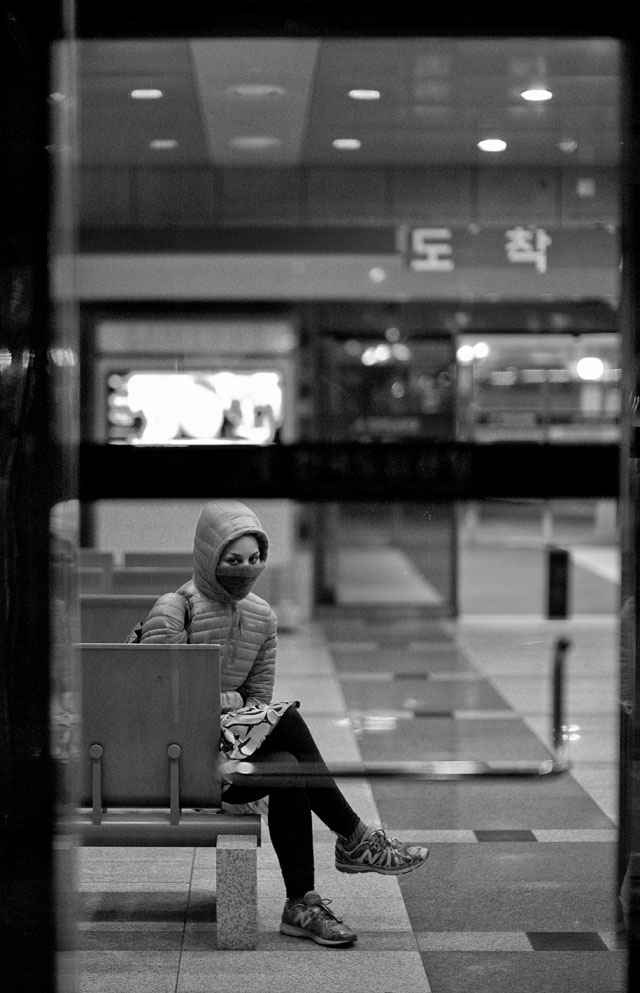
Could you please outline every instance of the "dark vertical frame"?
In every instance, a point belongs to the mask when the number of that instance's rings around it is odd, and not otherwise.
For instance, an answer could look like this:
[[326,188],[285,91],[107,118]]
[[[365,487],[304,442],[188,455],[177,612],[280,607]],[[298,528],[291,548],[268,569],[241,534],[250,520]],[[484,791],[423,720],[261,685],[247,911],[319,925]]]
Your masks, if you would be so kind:
[[55,491],[56,462],[53,451],[49,361],[52,325],[49,261],[51,210],[51,160],[47,149],[49,134],[50,57],[52,40],[61,36],[62,1],[45,4],[18,3],[0,13],[0,61],[2,109],[0,132],[2,171],[0,186],[0,299],[1,305],[0,348],[11,357],[0,378],[0,557],[2,600],[0,627],[0,925],[2,932],[2,982],[4,990],[47,992],[56,988],[56,925],[53,844],[55,829],[56,781],[50,746],[50,631],[49,518]]
[[638,329],[640,242],[640,70],[638,45],[627,38],[623,45],[622,58],[623,81],[623,155],[621,175],[621,201],[623,262],[621,308],[622,346],[622,400],[620,469],[621,559],[620,664],[620,726],[618,892],[620,896],[620,913],[627,940],[629,990],[638,974],[640,938],[640,738],[637,601],[639,586],[640,497],[638,470],[640,419],[640,333]]

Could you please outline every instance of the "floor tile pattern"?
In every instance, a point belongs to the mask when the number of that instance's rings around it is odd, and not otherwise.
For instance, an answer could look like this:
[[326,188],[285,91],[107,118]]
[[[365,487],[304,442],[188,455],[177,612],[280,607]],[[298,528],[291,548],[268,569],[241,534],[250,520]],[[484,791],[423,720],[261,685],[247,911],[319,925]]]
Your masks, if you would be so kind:
[[342,876],[333,869],[333,838],[320,822],[315,823],[317,887],[360,936],[353,948],[330,950],[277,933],[284,896],[278,865],[266,829],[258,858],[259,942],[256,952],[221,951],[216,948],[215,849],[85,849],[80,860],[79,993],[122,993],[126,990],[178,993],[281,993],[515,993],[621,993],[625,988],[625,953],[617,934],[616,864],[616,624],[614,615],[583,616],[561,622],[505,612],[505,616],[470,613],[457,620],[439,620],[399,608],[397,613],[333,609],[317,621],[281,635],[277,698],[296,697],[329,763],[425,759],[541,760],[551,754],[549,671],[556,637],[570,637],[565,727],[571,727],[571,771],[557,775],[450,778],[343,778],[341,788],[364,818],[381,825],[401,840],[428,844],[432,853],[424,868],[404,878]]

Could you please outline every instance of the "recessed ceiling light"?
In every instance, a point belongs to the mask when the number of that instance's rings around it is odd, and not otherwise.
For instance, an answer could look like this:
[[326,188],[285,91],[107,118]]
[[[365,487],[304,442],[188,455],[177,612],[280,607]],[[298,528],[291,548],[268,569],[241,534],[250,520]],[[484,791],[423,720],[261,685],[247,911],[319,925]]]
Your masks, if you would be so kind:
[[591,177],[580,177],[576,183],[576,192],[579,197],[584,198],[592,198],[596,196],[597,186],[595,178]]
[[279,146],[282,142],[277,137],[269,136],[239,136],[229,140],[229,145],[236,149],[252,151],[260,151]]
[[490,139],[484,139],[478,142],[478,148],[486,152],[501,152],[505,150],[508,144],[504,140],[495,138]]
[[283,87],[271,84],[255,83],[250,84],[241,84],[229,86],[226,92],[233,96],[237,96],[252,99],[261,99],[277,97],[281,97],[285,95],[286,91]]
[[358,150],[361,146],[361,141],[354,138],[339,138],[332,141],[333,147],[339,150]]
[[154,88],[138,88],[132,90],[130,94],[131,98],[138,100],[154,100],[162,98],[163,94],[162,90]]
[[176,139],[155,139],[149,142],[150,148],[154,150],[169,150],[177,148],[179,143]]
[[522,92],[521,97],[527,101],[536,102],[540,102],[550,100],[552,97],[553,93],[545,88],[532,88]]
[[372,101],[380,99],[380,91],[375,89],[355,88],[349,91],[348,96],[355,100],[367,100]]

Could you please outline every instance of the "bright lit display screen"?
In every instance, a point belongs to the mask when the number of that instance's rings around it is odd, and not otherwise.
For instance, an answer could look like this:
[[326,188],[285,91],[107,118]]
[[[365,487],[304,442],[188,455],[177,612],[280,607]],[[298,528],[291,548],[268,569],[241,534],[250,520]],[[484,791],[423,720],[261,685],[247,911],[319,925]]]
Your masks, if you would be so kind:
[[108,424],[107,435],[109,443],[178,445],[239,443],[268,444],[277,440],[277,433],[282,423],[283,384],[280,372],[275,370],[219,371],[214,372],[134,371],[109,373],[107,381]]

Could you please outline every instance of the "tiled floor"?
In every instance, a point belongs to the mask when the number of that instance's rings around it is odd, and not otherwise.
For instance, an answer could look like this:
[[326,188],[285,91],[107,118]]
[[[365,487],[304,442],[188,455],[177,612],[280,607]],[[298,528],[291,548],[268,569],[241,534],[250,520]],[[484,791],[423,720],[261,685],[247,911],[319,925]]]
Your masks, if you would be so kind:
[[[569,638],[565,718],[570,731],[571,771],[560,774],[431,779],[381,778],[340,780],[345,792],[364,819],[378,822],[399,838],[426,842],[432,850],[427,866],[404,878],[344,876],[333,870],[333,836],[316,822],[317,889],[360,935],[351,949],[331,950],[277,933],[284,892],[267,830],[259,854],[259,948],[254,953],[216,950],[214,850],[88,849],[81,853],[82,912],[78,974],[81,993],[116,991],[263,993],[306,990],[333,993],[616,993],[625,989],[625,954],[616,937],[617,628],[614,583],[599,570],[589,574],[579,595],[601,600],[566,621],[543,620],[538,605],[522,612],[522,595],[511,600],[518,613],[470,610],[454,621],[429,619],[419,610],[397,614],[332,609],[316,621],[281,635],[276,698],[297,698],[328,762],[379,762],[393,759],[527,761],[533,765],[548,757],[551,738],[551,662],[557,636]],[[495,587],[498,568],[491,573],[477,561],[468,565]],[[529,582],[521,559],[519,583]],[[588,549],[579,567],[589,573]]]

